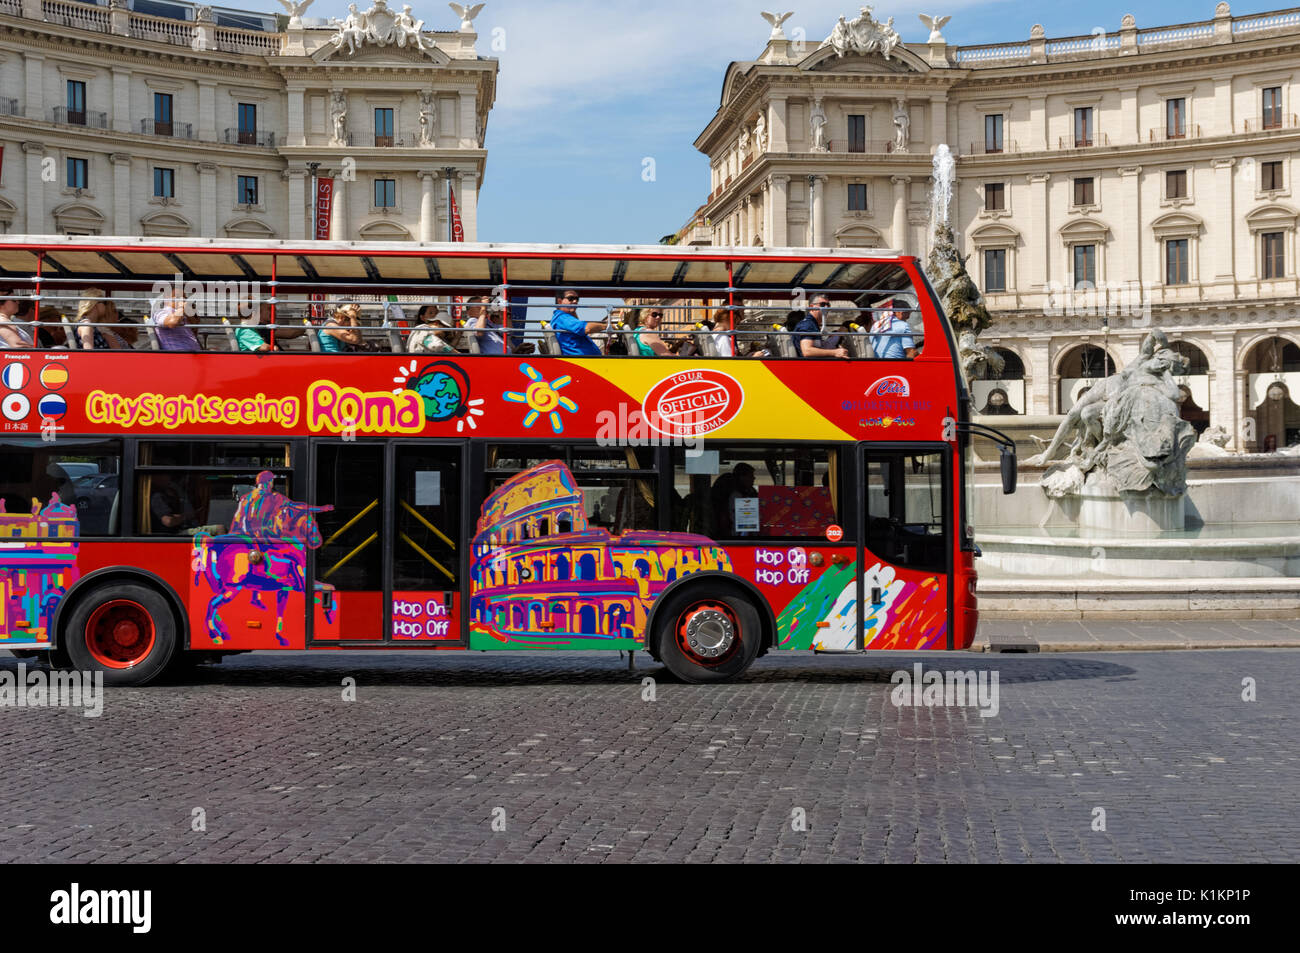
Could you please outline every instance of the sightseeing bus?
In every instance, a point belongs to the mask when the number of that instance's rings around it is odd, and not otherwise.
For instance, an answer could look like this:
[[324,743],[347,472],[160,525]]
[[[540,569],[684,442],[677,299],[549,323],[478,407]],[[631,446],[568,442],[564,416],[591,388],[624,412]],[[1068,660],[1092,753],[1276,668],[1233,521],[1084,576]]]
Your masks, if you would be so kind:
[[[884,250],[319,242],[0,236],[0,326],[33,346],[0,345],[0,648],[103,675],[107,684],[144,684],[180,664],[254,650],[646,651],[686,682],[729,680],[768,651],[958,650],[972,646],[977,620],[970,490],[971,441],[977,431],[1003,445],[1005,490],[1014,486],[1014,449],[1005,436],[973,424],[953,332],[917,260]],[[655,301],[669,353],[646,353],[615,306]],[[566,354],[564,306],[573,314],[592,354]],[[485,307],[499,324],[492,348],[478,324]],[[440,350],[414,350],[417,335],[434,327]],[[808,314],[820,314],[816,336],[798,332]],[[245,350],[249,327],[269,346]],[[906,334],[906,349],[888,347],[890,334]],[[427,304],[442,320],[414,319]]]

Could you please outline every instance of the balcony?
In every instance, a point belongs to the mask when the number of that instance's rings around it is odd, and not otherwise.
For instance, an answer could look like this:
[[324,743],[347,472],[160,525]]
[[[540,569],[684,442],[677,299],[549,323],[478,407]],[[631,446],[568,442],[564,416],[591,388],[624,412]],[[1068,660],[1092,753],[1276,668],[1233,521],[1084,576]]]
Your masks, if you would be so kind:
[[1248,134],[1252,133],[1276,131],[1286,129],[1294,129],[1300,126],[1297,115],[1293,113],[1288,116],[1276,116],[1266,120],[1262,118],[1243,120],[1242,131]]
[[1190,139],[1199,139],[1201,135],[1201,127],[1196,123],[1170,129],[1167,125],[1148,130],[1148,142],[1175,142]]
[[275,148],[275,133],[259,132],[255,130],[227,128],[224,132],[223,141],[227,144],[250,145],[269,148]]
[[78,110],[71,110],[65,107],[56,107],[51,110],[51,121],[58,124],[82,126],[90,128],[103,129],[108,129],[107,116],[105,112]]
[[18,99],[9,97],[0,97],[0,116],[7,115],[21,117],[24,115],[24,106],[20,103]]
[[1085,138],[1058,137],[1058,150],[1100,147],[1105,147],[1110,145],[1108,134],[1103,133],[1095,133]]
[[169,121],[149,120],[140,120],[140,134],[147,135],[185,139],[194,139],[192,124]]
[[967,149],[961,154],[970,156],[981,155],[995,155],[1021,152],[1017,140],[1004,140],[998,144],[981,143],[975,142],[968,143]]
[[348,133],[342,143],[336,143],[331,137],[328,141],[329,145],[343,145],[361,148],[369,147],[380,148],[432,148],[436,143],[421,141],[420,133],[416,133],[400,136],[378,135],[371,136],[362,134]]

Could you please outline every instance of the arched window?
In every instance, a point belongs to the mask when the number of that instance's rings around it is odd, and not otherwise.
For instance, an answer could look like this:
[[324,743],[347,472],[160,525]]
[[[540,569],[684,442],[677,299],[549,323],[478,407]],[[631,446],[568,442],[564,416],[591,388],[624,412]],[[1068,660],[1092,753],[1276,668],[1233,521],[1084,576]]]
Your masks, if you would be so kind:
[[556,559],[556,577],[557,581],[565,581],[570,579],[570,574],[571,562],[569,556],[564,553],[559,553]]
[[591,605],[583,605],[578,612],[578,632],[582,634],[594,635],[600,634],[597,625],[597,613],[595,608]]
[[580,580],[594,580],[597,578],[596,573],[596,561],[594,555],[590,553],[585,553],[578,559],[578,567],[577,578]]

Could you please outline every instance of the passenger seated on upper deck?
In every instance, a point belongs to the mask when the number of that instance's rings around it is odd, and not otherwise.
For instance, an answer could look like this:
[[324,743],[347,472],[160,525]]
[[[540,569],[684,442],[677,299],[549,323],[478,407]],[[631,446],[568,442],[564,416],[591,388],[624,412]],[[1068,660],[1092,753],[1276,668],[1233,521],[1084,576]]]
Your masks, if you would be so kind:
[[599,356],[601,352],[589,335],[605,328],[605,322],[585,322],[577,317],[577,304],[580,299],[578,292],[569,288],[556,296],[556,306],[551,319],[551,325],[556,334],[562,356]]
[[849,358],[849,353],[846,348],[837,346],[827,346],[823,337],[825,325],[829,317],[830,300],[826,295],[816,294],[805,316],[797,322],[793,329],[795,347],[800,357],[820,357]]
[[112,329],[104,326],[110,324],[117,324],[120,320],[115,303],[105,298],[105,291],[97,288],[90,288],[81,292],[81,298],[78,304],[76,320],[77,326],[77,337],[83,349],[130,349],[130,345]]
[[269,302],[262,302],[258,304],[257,314],[242,319],[239,327],[235,329],[235,339],[239,352],[265,352],[279,349],[278,345],[274,346],[270,343],[269,334],[261,328],[272,323],[271,306]]
[[425,304],[419,308],[416,317],[421,324],[409,334],[406,344],[406,352],[411,353],[458,353],[454,347],[446,340],[445,333],[450,330],[447,312],[437,310],[435,305]]
[[319,336],[322,353],[343,353],[372,349],[364,339],[359,326],[360,305],[352,303],[338,308],[321,326]]
[[466,310],[466,337],[475,336],[480,354],[501,355],[506,354],[506,342],[504,334],[504,327],[500,308],[490,304],[490,299],[485,296],[475,296],[470,299],[470,303]]
[[885,302],[880,306],[887,310],[878,312],[870,328],[870,342],[877,357],[881,359],[912,359],[917,355],[911,327],[905,318],[902,309],[908,308],[908,301],[896,298]]
[[673,356],[671,351],[658,332],[662,322],[663,314],[662,309],[657,307],[650,307],[644,314],[640,321],[640,326],[634,331],[633,336],[640,356]]
[[12,291],[0,292],[0,346],[12,349],[34,347],[34,341],[30,319],[33,303],[29,300],[24,300],[14,296]]
[[170,295],[164,297],[155,302],[151,316],[151,322],[155,325],[159,349],[166,351],[196,352],[201,350],[197,336],[189,325],[186,312],[186,302],[179,287],[175,287]]

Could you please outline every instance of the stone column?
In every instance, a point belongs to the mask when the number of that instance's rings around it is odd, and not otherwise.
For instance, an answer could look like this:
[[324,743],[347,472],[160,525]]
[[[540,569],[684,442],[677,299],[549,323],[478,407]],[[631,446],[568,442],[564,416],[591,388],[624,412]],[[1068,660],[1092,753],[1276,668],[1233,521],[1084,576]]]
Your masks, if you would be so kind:
[[[1234,340],[1235,332],[1229,329],[1212,331],[1212,342],[1209,355],[1212,377],[1210,395],[1210,426],[1222,426],[1232,437],[1228,447],[1243,449],[1242,433],[1237,402],[1241,390],[1237,383]],[[1247,412],[1244,408],[1241,413]]]
[[287,111],[287,141],[290,146],[306,146],[305,123],[305,89],[295,87],[288,90]]
[[[1234,121],[1232,87],[1232,79],[1229,75],[1216,78],[1214,86],[1215,114],[1215,121],[1212,127],[1207,130],[1207,134],[1218,135],[1231,135],[1234,131]],[[1254,92],[1256,98],[1261,94]]]
[[1031,415],[1044,415],[1052,413],[1055,402],[1052,392],[1059,386],[1051,371],[1050,335],[1036,335],[1030,337],[1028,343],[1028,376],[1032,378],[1033,386],[1030,392],[1026,394],[1026,414]]
[[45,220],[45,192],[47,188],[59,186],[57,180],[47,183],[42,181],[42,167],[45,148],[43,143],[34,141],[24,141],[21,148],[26,157],[26,192],[22,204],[25,209],[24,232],[29,235],[53,232],[53,228],[47,227]]
[[901,254],[907,254],[907,247],[911,244],[907,239],[907,194],[911,177],[904,175],[894,175],[889,178],[893,184],[893,209],[890,241],[893,248]]
[[1045,150],[1049,148],[1048,133],[1048,119],[1045,103],[1046,99],[1045,95],[1034,95],[1029,98],[1029,140],[1027,145],[1030,150]]
[[[1141,166],[1119,167],[1118,172],[1121,179],[1121,206],[1124,210],[1125,227],[1119,229],[1116,260],[1107,260],[1105,279],[1112,280],[1141,282],[1143,278],[1143,240],[1145,224],[1142,219],[1141,200]],[[1099,272],[1098,279],[1102,280],[1103,276]]]
[[116,132],[131,132],[130,83],[130,70],[122,67],[113,67],[112,72],[112,92],[111,129]]
[[428,242],[441,240],[437,231],[437,219],[435,199],[435,193],[439,176],[437,172],[421,170],[418,174],[421,181],[421,198],[419,232],[419,241]]
[[196,134],[198,139],[208,141],[217,141],[219,134],[217,128],[215,100],[215,93],[216,83],[212,81],[199,80],[199,102],[198,121],[196,125]]
[[282,173],[288,184],[288,200],[289,240],[302,240],[308,237],[308,222],[312,216],[307,207],[307,187],[310,175],[304,170],[289,169]]
[[333,177],[333,190],[329,239],[333,241],[344,241],[352,237],[348,232],[348,218],[346,210],[346,204],[348,192],[342,175],[336,171]]
[[1137,102],[1138,84],[1123,84],[1118,87],[1120,95],[1120,114],[1119,123],[1112,141],[1112,145],[1126,145],[1142,142],[1144,134],[1140,127]]
[[[45,113],[43,89],[43,72],[44,56],[30,53],[24,53],[26,117],[30,120],[44,121],[48,119]],[[43,18],[38,6],[37,20]]]
[[812,186],[813,192],[810,198],[810,206],[812,229],[812,246],[818,248],[825,248],[825,199],[824,194],[828,177],[824,175],[816,175]]
[[770,178],[759,184],[762,197],[762,237],[764,248],[773,246],[771,209],[772,205],[772,185]]
[[200,175],[199,199],[200,213],[200,222],[199,229],[201,237],[217,237],[217,165],[212,162],[200,162],[195,165]]
[[109,160],[113,167],[113,225],[114,235],[125,236],[133,234],[130,217],[131,190],[130,186],[131,168],[131,156],[125,153],[113,153],[109,155]]
[[1043,172],[1026,175],[1030,188],[1028,226],[1024,233],[1026,237],[1026,259],[1024,273],[1027,279],[1026,292],[1045,292],[1047,283],[1052,280],[1052,242],[1050,208],[1048,202],[1048,183],[1051,175]]
[[787,101],[786,97],[773,95],[770,99],[768,106],[767,122],[769,142],[769,152],[789,152],[786,123]]
[[472,242],[477,241],[477,172],[473,170],[459,172],[460,186],[457,197],[466,242]]
[[459,148],[478,148],[478,142],[476,136],[476,94],[474,90],[463,90],[459,93]]
[[768,216],[770,220],[771,244],[775,247],[785,247],[789,245],[788,232],[788,193],[789,175],[771,175],[770,179],[771,185],[771,207]]
[[741,246],[747,246],[751,244],[753,235],[753,203],[752,196],[744,195],[741,201]]
[[[930,133],[930,152],[934,152],[938,145],[948,142],[947,129],[947,105],[948,101],[946,95],[936,95],[929,98],[931,116],[930,121],[931,128]],[[961,152],[958,148],[955,152]]]
[[1214,214],[1212,224],[1208,230],[1212,244],[1210,258],[1215,264],[1213,274],[1207,273],[1204,277],[1218,283],[1225,283],[1235,287],[1236,279],[1235,211],[1233,167],[1236,161],[1234,157],[1221,157],[1210,160],[1214,173]]

